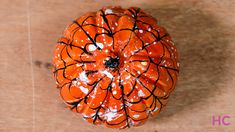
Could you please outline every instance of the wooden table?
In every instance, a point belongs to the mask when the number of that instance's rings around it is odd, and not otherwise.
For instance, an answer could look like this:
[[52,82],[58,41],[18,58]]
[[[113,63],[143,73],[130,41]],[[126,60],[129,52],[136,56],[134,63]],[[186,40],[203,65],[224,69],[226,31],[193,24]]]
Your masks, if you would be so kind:
[[[95,11],[104,6],[111,5],[119,5],[124,7],[137,6],[147,11],[159,20],[160,24],[166,27],[173,38],[180,52],[181,64],[180,78],[175,91],[170,98],[170,102],[158,118],[149,120],[145,125],[138,127],[122,130],[129,132],[133,131],[138,132],[185,132],[205,132],[209,131],[224,132],[235,132],[235,102],[234,98],[235,90],[235,0],[166,0],[109,0],[105,1],[97,0],[29,0],[1,0],[0,5],[0,39],[1,43],[0,60],[0,86],[1,90],[0,95],[0,131],[11,131],[60,132],[64,131],[75,132],[99,132],[120,131],[106,128],[102,126],[95,126],[88,123],[65,107],[60,97],[50,68],[50,64],[57,39],[59,38],[66,25],[75,18],[83,14],[88,11]],[[224,121],[231,123],[229,126],[222,125],[212,125],[212,117],[224,116],[226,115],[231,116]]]

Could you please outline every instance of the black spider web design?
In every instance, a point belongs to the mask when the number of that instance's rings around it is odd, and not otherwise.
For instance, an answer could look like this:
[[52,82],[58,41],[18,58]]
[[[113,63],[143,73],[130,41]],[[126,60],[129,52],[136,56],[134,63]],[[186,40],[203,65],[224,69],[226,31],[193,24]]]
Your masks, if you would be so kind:
[[[60,89],[67,87],[70,91],[73,81],[79,81],[78,77],[72,78],[66,77],[66,69],[75,65],[80,64],[80,68],[85,72],[86,76],[99,73],[97,69],[93,70],[87,70],[84,66],[87,64],[95,64],[97,60],[90,60],[88,61],[83,59],[82,56],[86,55],[92,58],[94,56],[93,53],[87,50],[87,45],[93,44],[98,50],[102,51],[102,48],[97,45],[97,38],[101,35],[105,35],[112,38],[112,48],[115,49],[114,41],[115,43],[114,35],[120,32],[125,31],[130,31],[131,33],[129,38],[127,42],[120,50],[122,54],[125,51],[131,40],[133,35],[138,36],[137,31],[139,30],[143,30],[143,32],[149,33],[156,39],[152,42],[147,44],[146,45],[144,40],[140,36],[138,38],[142,45],[141,48],[136,51],[132,55],[127,58],[127,60],[141,52],[145,52],[149,54],[148,46],[149,47],[153,46],[156,43],[160,44],[163,51],[163,53],[160,57],[157,64],[149,55],[147,60],[132,60],[127,63],[140,62],[147,62],[147,68],[140,74],[136,75],[126,69],[125,68],[125,72],[129,73],[134,79],[131,90],[128,94],[125,94],[125,88],[122,83],[121,72],[116,69],[118,73],[118,78],[112,78],[109,83],[107,87],[103,88],[97,85],[108,76],[106,75],[101,78],[96,80],[92,83],[87,83],[91,88],[85,96],[80,98],[74,97],[76,100],[71,102],[65,100],[65,103],[70,106],[70,109],[78,112],[78,105],[82,102],[86,104],[89,108],[96,112],[91,116],[84,116],[84,118],[88,120],[92,120],[93,124],[100,124],[100,122],[104,122],[111,126],[116,126],[126,122],[122,127],[123,128],[129,127],[134,124],[131,122],[140,122],[144,121],[154,112],[160,112],[165,105],[170,93],[174,88],[176,84],[176,78],[179,71],[176,65],[172,62],[173,66],[169,67],[162,64],[166,52],[171,53],[173,52],[170,49],[171,45],[167,42],[165,38],[169,37],[169,34],[160,35],[160,32],[147,22],[142,21],[137,18],[151,17],[144,13],[138,8],[130,8],[128,10],[130,14],[123,14],[119,15],[115,14],[107,14],[102,10],[100,10],[102,18],[107,27],[99,26],[95,24],[87,23],[85,22],[89,19],[96,19],[97,15],[91,16],[87,16],[79,25],[78,21],[73,21],[71,25],[75,24],[77,27],[71,31],[71,38],[62,37],[58,42],[59,45],[62,46],[60,53],[59,60],[63,62],[63,67],[58,68],[55,64],[54,75]],[[104,114],[100,116],[99,112],[108,110],[112,112],[112,110],[108,107],[103,106],[108,103],[110,97],[121,101],[123,106],[115,112],[123,112],[125,117],[122,121],[115,123],[110,123],[103,118]],[[131,29],[127,28],[123,28],[117,31],[112,31],[107,15],[112,15],[118,18],[125,15],[134,19],[134,23]],[[160,69],[164,68],[171,80],[170,92],[163,96],[158,96],[153,93],[157,90],[160,89],[164,91],[159,85],[159,81],[161,77]],[[88,99],[92,92],[99,87],[105,94],[105,97],[98,107],[93,108],[88,105]],[[150,79],[144,74],[149,71],[150,65],[155,65],[158,77],[154,80],[152,80],[154,86],[151,91],[141,80],[144,78]],[[74,36],[80,28],[87,37],[91,42],[86,43],[84,47],[74,44]],[[150,93],[147,97],[139,97],[139,100],[135,101],[130,101],[128,98],[137,90],[135,85],[139,85]],[[148,100],[152,100],[152,103],[143,110],[141,111],[133,109],[128,106],[138,104]],[[114,83],[115,79],[118,79],[118,86],[121,90],[121,96],[117,99],[113,93],[113,88],[112,83]],[[91,26],[97,29],[101,29],[105,31],[101,33],[96,33],[93,38],[84,28],[87,26]],[[146,113],[146,117],[142,119],[136,119],[132,118],[129,114],[130,110],[136,113]],[[69,51],[69,50],[78,49],[82,51],[78,58],[73,58]],[[150,31],[146,29],[141,29],[136,25],[141,24],[149,27],[152,30]],[[67,62],[63,55],[64,51],[71,61]],[[62,82],[58,79],[61,74],[66,81]],[[173,58],[172,54],[170,54],[170,58]],[[157,109],[157,111],[153,111]]]

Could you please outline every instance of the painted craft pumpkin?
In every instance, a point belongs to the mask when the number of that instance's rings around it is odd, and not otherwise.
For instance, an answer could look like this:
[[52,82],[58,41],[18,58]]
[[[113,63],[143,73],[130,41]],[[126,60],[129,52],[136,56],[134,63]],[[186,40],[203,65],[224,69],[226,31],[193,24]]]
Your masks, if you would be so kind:
[[136,126],[144,123],[149,117],[157,115],[166,104],[169,96],[175,87],[179,70],[179,65],[177,51],[169,35],[164,28],[159,27],[155,19],[138,8],[123,9],[120,7],[107,7],[95,12],[88,13],[78,18],[69,25],[64,32],[63,37],[59,39],[55,52],[53,60],[54,68],[54,75],[62,98],[69,108],[73,111],[82,114],[84,119],[93,124],[100,124],[104,123],[105,126],[112,128],[124,128],[132,126]]

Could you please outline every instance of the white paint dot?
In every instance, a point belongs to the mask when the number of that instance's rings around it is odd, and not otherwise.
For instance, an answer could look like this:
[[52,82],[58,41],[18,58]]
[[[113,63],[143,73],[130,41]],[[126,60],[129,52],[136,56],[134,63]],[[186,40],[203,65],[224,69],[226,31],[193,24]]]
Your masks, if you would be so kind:
[[88,82],[88,79],[85,71],[84,71],[79,75],[79,79],[84,82]]
[[79,63],[75,65],[78,67],[79,67],[83,65],[84,64]]
[[136,114],[132,117],[137,118],[141,116]]
[[101,43],[97,42],[97,44],[96,42],[97,46],[101,48],[102,50],[104,46],[103,43]]
[[142,65],[146,66],[147,64],[147,62],[141,62]]
[[126,79],[130,79],[131,76],[130,75],[125,78]]
[[89,51],[95,51],[96,49],[95,45],[91,44],[88,46]]
[[141,29],[138,31],[141,33],[143,33],[143,30]]
[[145,96],[145,95],[142,90],[139,90],[138,92],[138,96],[141,97]]
[[110,9],[106,9],[105,12],[105,14],[110,14],[114,12]]
[[113,77],[113,75],[109,72],[105,70],[106,71],[101,72],[104,74],[108,77],[112,79]]
[[86,94],[88,94],[88,89],[82,86],[79,87],[82,92]]
[[179,61],[178,63],[177,61],[177,67],[181,66],[180,65]]

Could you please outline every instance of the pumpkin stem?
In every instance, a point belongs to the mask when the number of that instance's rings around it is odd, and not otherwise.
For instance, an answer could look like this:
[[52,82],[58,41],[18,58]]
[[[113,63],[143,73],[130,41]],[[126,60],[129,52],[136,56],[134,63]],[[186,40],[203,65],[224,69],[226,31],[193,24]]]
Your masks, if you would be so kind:
[[104,65],[105,65],[106,68],[118,68],[119,62],[119,57],[115,58],[110,57],[109,60],[106,61]]

